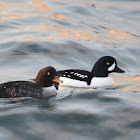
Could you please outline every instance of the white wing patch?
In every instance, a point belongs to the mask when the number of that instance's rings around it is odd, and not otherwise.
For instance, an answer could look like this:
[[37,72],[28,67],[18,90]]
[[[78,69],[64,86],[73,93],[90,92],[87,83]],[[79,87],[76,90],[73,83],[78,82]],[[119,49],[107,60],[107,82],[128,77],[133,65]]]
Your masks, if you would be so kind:
[[[78,73],[73,72],[69,73],[72,74],[83,79],[84,78],[88,78],[88,76],[86,75],[82,75]],[[69,77],[72,77],[69,75],[65,75],[69,72],[64,72],[66,73],[62,75],[64,76]]]
[[110,71],[114,70],[116,63],[115,65],[115,61],[108,69],[108,71]]

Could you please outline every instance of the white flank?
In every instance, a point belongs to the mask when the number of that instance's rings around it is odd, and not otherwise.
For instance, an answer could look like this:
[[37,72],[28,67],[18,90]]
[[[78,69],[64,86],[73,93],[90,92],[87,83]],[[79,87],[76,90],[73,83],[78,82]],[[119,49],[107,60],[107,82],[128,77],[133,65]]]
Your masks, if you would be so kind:
[[87,83],[83,81],[71,79],[66,77],[60,77],[60,79],[64,82],[59,84],[62,85],[64,85],[76,87],[87,87]]
[[93,87],[102,87],[113,86],[114,85],[114,81],[113,78],[108,76],[109,77],[101,77],[103,78],[99,77],[96,77],[92,78],[90,86]]
[[108,71],[110,71],[114,70],[116,63],[115,65],[115,61],[108,69]]
[[85,88],[90,87],[88,88],[93,87],[94,88],[101,87],[110,86],[114,85],[114,82],[112,77],[105,77],[101,78],[97,77],[99,78],[96,77],[92,78],[91,83],[90,85],[87,85],[87,82],[82,81],[78,80],[71,79],[66,77],[60,77],[60,79],[64,82],[59,84],[62,85],[63,85],[75,87],[87,87]]
[[57,91],[55,87],[53,86],[49,86],[51,87],[43,87],[43,97],[47,97],[56,95],[57,93]]

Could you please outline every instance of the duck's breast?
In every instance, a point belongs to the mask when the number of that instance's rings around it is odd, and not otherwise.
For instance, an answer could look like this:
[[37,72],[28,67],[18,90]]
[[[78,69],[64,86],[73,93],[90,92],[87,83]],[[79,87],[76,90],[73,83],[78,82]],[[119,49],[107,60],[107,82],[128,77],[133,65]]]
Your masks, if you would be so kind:
[[93,77],[90,84],[90,87],[94,87],[95,88],[100,87],[113,86],[114,85],[114,81],[112,77]]

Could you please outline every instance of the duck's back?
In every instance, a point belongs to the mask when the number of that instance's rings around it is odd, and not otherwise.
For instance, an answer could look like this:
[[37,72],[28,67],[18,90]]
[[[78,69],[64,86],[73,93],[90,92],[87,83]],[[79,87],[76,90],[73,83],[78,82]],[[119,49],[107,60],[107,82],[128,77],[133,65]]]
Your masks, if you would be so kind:
[[32,82],[28,81],[16,81],[12,82],[9,82],[1,84],[0,85],[0,98],[6,98],[10,97],[8,98],[12,97],[10,98],[15,97],[41,97],[42,95],[41,96],[42,92],[42,88],[40,87],[36,84]]
[[76,69],[68,69],[70,70],[66,70],[58,71],[58,75],[61,77],[65,77],[76,80],[85,81],[87,82],[90,75],[90,72],[88,71]]
[[90,79],[91,75],[91,72],[83,70],[75,69],[68,69],[70,70],[66,70],[58,71],[58,76],[59,74],[60,78],[63,82],[63,83],[60,84],[62,85],[74,86],[79,87],[86,87],[90,84],[91,78]]

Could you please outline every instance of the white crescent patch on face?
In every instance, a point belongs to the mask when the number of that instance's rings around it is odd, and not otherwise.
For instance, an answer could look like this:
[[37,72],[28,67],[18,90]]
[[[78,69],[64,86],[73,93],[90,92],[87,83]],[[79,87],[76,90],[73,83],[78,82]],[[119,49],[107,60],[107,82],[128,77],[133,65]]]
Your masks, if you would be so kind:
[[115,61],[108,69],[108,71],[110,71],[114,70],[116,63],[115,65]]

